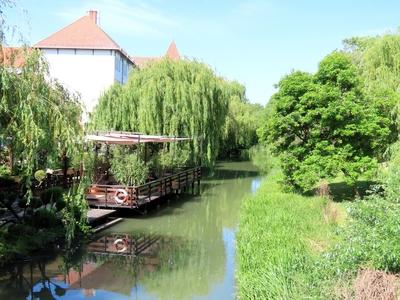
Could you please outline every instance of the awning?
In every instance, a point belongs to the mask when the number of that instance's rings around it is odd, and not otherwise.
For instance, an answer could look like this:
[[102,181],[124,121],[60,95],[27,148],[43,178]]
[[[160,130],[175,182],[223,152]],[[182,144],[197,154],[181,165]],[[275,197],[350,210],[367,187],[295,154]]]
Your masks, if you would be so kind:
[[101,133],[91,134],[86,135],[85,140],[90,141],[99,142],[108,144],[131,145],[143,143],[159,143],[174,142],[190,140],[190,138],[182,137],[173,137],[153,135],[149,135],[138,133],[116,132],[109,132],[105,133]]

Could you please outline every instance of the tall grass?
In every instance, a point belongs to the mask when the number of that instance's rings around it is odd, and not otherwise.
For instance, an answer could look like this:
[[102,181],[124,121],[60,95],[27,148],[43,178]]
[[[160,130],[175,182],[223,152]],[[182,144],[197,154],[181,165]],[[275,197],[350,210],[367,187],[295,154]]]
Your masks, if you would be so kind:
[[[327,222],[325,215],[328,200],[320,197],[307,197],[296,194],[282,192],[278,182],[282,179],[282,174],[274,168],[255,195],[244,202],[240,223],[237,242],[238,269],[237,273],[238,295],[239,299],[326,299],[324,288],[314,280],[318,277],[316,263],[325,251],[335,239],[335,222]],[[339,205],[334,203],[329,205]]]

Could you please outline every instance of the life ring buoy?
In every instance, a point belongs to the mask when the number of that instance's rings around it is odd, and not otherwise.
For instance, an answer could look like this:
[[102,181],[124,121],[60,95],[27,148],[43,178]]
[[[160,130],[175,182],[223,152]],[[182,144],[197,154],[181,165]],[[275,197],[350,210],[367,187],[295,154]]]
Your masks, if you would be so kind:
[[126,239],[116,239],[114,242],[114,246],[116,251],[119,253],[124,252],[126,251],[128,247],[128,243],[127,243]]
[[115,191],[114,198],[115,202],[120,205],[125,203],[128,199],[128,192],[124,189],[118,189]]

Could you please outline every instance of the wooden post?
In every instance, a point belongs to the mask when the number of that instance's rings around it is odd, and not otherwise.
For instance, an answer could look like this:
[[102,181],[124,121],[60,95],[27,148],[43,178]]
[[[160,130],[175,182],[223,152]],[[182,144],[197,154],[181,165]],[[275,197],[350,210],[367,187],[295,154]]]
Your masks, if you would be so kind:
[[148,186],[148,202],[152,201],[151,200],[151,183],[149,183]]
[[147,143],[144,143],[144,160],[146,166],[147,164]]
[[[108,144],[106,144],[106,164],[107,168],[110,168],[110,145]],[[105,179],[107,182],[108,184],[109,176],[109,170],[106,171]]]
[[62,161],[63,177],[63,185],[65,189],[68,185],[67,178],[68,160],[68,157],[66,156],[66,152],[64,149],[62,156]]
[[106,186],[105,191],[105,205],[107,208],[108,196],[108,189]]
[[200,195],[200,185],[201,171],[201,167],[198,167],[196,171],[197,179],[198,191],[198,195]]
[[13,151],[11,143],[8,147],[9,153],[9,166],[11,174],[13,174]]
[[185,192],[187,192],[188,186],[188,171],[185,171],[186,178],[185,179]]

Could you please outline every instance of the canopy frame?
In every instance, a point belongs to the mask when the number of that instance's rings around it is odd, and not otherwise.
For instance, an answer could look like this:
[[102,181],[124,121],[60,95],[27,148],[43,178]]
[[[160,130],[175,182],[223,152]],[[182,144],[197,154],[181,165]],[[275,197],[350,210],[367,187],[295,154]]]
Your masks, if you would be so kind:
[[110,131],[106,132],[101,132],[97,131],[97,132],[90,134],[85,135],[85,141],[90,141],[108,144],[109,145],[134,145],[144,143],[160,143],[175,142],[191,140],[191,138],[185,137],[174,137],[158,135],[149,135],[141,133],[135,132]]

